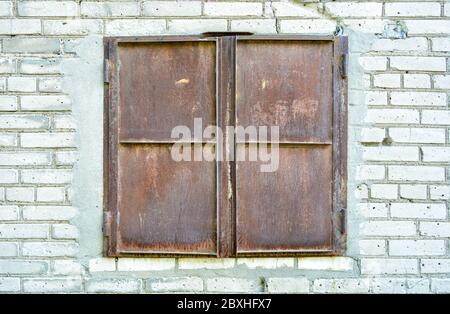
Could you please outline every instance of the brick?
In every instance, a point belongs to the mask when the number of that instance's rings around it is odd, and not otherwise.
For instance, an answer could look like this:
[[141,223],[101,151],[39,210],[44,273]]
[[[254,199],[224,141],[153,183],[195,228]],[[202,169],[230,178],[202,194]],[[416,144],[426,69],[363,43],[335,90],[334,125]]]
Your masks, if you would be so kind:
[[374,75],[374,87],[391,88],[399,88],[400,86],[400,75],[398,74],[377,74],[379,75]]
[[360,180],[380,180],[384,179],[385,175],[385,167],[380,165],[362,165],[357,167],[357,179]]
[[0,3],[0,16],[5,17],[13,16],[13,6],[11,1],[3,1],[1,2]]
[[368,56],[366,57],[359,57],[358,61],[362,68],[367,71],[381,71],[386,70],[387,66],[387,58],[385,57],[372,56]]
[[212,259],[210,258],[179,258],[178,261],[178,268],[181,269],[224,269],[233,268],[235,265],[235,259],[231,258]]
[[60,60],[56,59],[25,59],[20,62],[19,69],[20,73],[27,74],[57,74],[61,72],[60,65]]
[[448,278],[432,278],[431,281],[431,292],[436,293],[450,293],[450,279]]
[[54,129],[76,129],[76,124],[73,117],[70,115],[55,115],[53,119],[53,125]]
[[373,184],[370,189],[371,191],[371,196],[372,198],[383,199],[397,199],[398,193],[398,185],[394,184]]
[[75,140],[75,133],[21,133],[21,143],[22,147],[76,147]]
[[342,17],[378,17],[382,15],[382,3],[372,3],[368,2],[362,3],[338,2],[329,2],[325,4],[325,10],[331,14],[335,16]]
[[435,124],[450,125],[450,111],[440,110],[423,110],[421,123],[424,124]]
[[17,109],[17,97],[14,96],[0,95],[0,111],[16,111]]
[[450,50],[450,38],[446,37],[447,38],[431,38],[432,44],[432,51],[441,51],[445,52]]
[[81,4],[81,16],[86,17],[111,17],[134,16],[138,16],[140,11],[139,4],[140,3],[128,1],[130,2],[84,2],[84,0]]
[[389,128],[389,134],[394,142],[403,143],[445,143],[445,129],[429,128]]
[[432,19],[428,20],[406,20],[404,21],[408,30],[408,35],[423,34],[446,34],[450,33],[450,20],[443,20]]
[[248,32],[268,34],[273,34],[277,33],[276,28],[276,21],[272,19],[250,19],[246,20],[235,20],[231,21],[231,31],[240,32]]
[[78,7],[76,1],[28,1],[24,2],[18,2],[18,12],[19,16],[77,16]]
[[[81,19],[70,20],[66,19],[67,20],[43,20],[43,31],[44,35],[77,35],[98,34],[102,33],[103,29],[103,25],[101,20]],[[143,24],[142,27],[146,27]]]
[[379,147],[365,147],[363,150],[363,159],[370,161],[419,161],[419,151],[418,147],[405,147],[397,146],[399,147],[391,146],[381,146]]
[[446,62],[445,58],[441,57],[419,57],[397,56],[391,56],[390,59],[390,64],[391,68],[399,70],[407,70],[428,71],[446,71]]
[[424,166],[388,166],[388,177],[390,180],[411,181],[445,181],[445,168],[440,167]]
[[359,203],[356,208],[357,210],[358,215],[369,218],[387,218],[389,205],[386,203]]
[[65,189],[62,187],[38,187],[36,190],[36,201],[39,202],[63,202],[65,199]]
[[433,82],[434,88],[439,89],[450,89],[450,75],[436,75],[434,76],[433,77]]
[[393,105],[419,106],[447,106],[446,93],[426,92],[392,92],[390,98],[392,106]]
[[368,236],[384,236],[388,237],[395,236],[416,236],[416,224],[412,221],[367,221],[360,224],[360,234]]
[[156,271],[174,269],[175,267],[175,259],[171,258],[120,258],[118,261],[118,271]]
[[424,274],[449,273],[450,273],[450,259],[421,259],[421,273]]
[[423,157],[423,161],[428,162],[450,162],[450,147],[422,147]]
[[32,92],[36,91],[36,80],[35,78],[25,77],[11,77],[9,78],[8,79],[8,90],[14,92]]
[[17,146],[18,141],[17,140],[17,134],[15,133],[1,133],[0,131],[0,147],[6,147]]
[[13,152],[11,153],[0,153],[0,164],[5,165],[50,165],[50,156],[48,153],[40,152]]
[[319,270],[340,271],[352,271],[354,267],[355,262],[352,258],[348,257],[306,257],[298,259],[298,269],[305,270]]
[[363,143],[378,143],[382,142],[385,137],[386,132],[384,128],[363,128],[361,131],[360,141]]
[[428,16],[426,17],[435,16],[440,16],[441,7],[439,3],[428,2],[424,3],[418,2],[401,2],[397,3],[385,3],[385,16],[392,16],[413,17]]
[[433,199],[442,200],[446,200],[450,198],[450,186],[444,186],[434,185],[430,185],[429,190],[430,188],[430,198]]
[[450,237],[450,223],[448,222],[421,222],[420,225],[419,230],[420,228],[420,234],[424,236],[443,237]]
[[22,110],[32,111],[61,110],[71,110],[71,101],[69,97],[64,95],[60,95],[56,96],[52,95],[43,95],[39,96],[21,96],[21,106]]
[[143,20],[121,19],[115,19],[117,20],[107,21],[105,27],[105,34],[113,36],[123,35],[121,36],[128,35],[139,36],[161,34],[165,32],[166,28],[166,22],[163,20]]
[[402,294],[409,293],[425,293],[429,292],[429,280],[424,278],[371,278],[371,293],[378,293],[389,294],[398,293]]
[[60,40],[53,38],[40,38],[18,37],[13,37],[15,38],[10,38],[3,41],[3,48],[5,52],[12,53],[53,53],[55,54],[60,53]]
[[83,271],[81,264],[75,261],[71,260],[54,260],[52,266],[52,274],[57,275],[80,275],[84,272]]
[[[18,248],[17,243],[11,242],[0,242],[0,257],[14,257],[18,255]],[[1,288],[0,290],[1,292]]]
[[307,19],[301,20],[298,19],[294,20],[282,20],[279,22],[280,26],[280,33],[303,33],[307,34],[311,33],[330,34],[334,32],[336,28],[336,24],[334,21],[321,19]]
[[278,278],[268,278],[265,283],[266,285],[266,291],[270,293],[306,293],[310,292],[309,284],[309,280],[307,278],[299,277],[282,277]]
[[0,259],[0,274],[42,274],[46,273],[47,269],[47,263],[39,261],[12,260]]
[[5,189],[4,187],[0,187],[0,201],[5,201]]
[[43,78],[39,79],[38,84],[39,91],[44,92],[53,92],[51,93],[61,92],[62,88],[62,80],[59,78]]
[[426,199],[427,197],[427,189],[426,185],[400,185],[400,198],[409,199]]
[[389,253],[391,256],[428,255],[444,255],[446,250],[446,244],[444,240],[389,240]]
[[33,115],[24,114],[20,115],[6,115],[0,116],[0,129],[39,129],[48,128],[49,124],[48,118],[43,115]]
[[22,35],[41,34],[41,21],[38,19],[0,19],[0,35]]
[[18,206],[10,205],[0,205],[0,221],[5,221],[18,220],[19,218],[19,208]]
[[391,210],[391,217],[398,218],[406,218],[429,219],[445,219],[447,211],[445,204],[423,203],[392,203],[390,208]]
[[6,198],[8,201],[17,202],[33,202],[34,200],[34,189],[30,187],[14,187],[10,188],[6,188]]
[[372,45],[371,50],[376,51],[426,51],[428,48],[428,42],[426,38],[420,37],[413,37],[415,38],[395,39],[376,39]]
[[49,233],[49,226],[45,224],[0,224],[0,238],[5,239],[24,239],[31,238],[36,239],[43,238],[47,238]]
[[204,5],[204,15],[207,16],[262,16],[262,4],[255,2],[233,2],[225,3],[209,2],[205,2]]
[[2,74],[6,74],[13,73],[15,72],[16,64],[15,60],[14,60],[7,58],[0,58],[0,73]]
[[146,286],[149,291],[156,292],[203,292],[203,280],[198,277],[171,277],[169,278],[156,278],[150,279],[146,281]]
[[381,19],[367,19],[359,18],[361,19],[351,18],[344,18],[342,21],[343,24],[355,31],[364,33],[377,34],[381,34],[384,32],[385,28],[385,20]]
[[141,285],[140,281],[135,279],[91,279],[86,282],[86,291],[89,293],[136,293],[140,291]]
[[17,183],[18,181],[18,171],[13,169],[0,169],[0,183],[3,184]]
[[313,18],[322,17],[316,10],[310,9],[304,6],[293,3],[285,2],[272,2],[268,8],[266,2],[266,13],[272,11],[274,12],[275,16],[280,17],[296,17]]
[[52,225],[52,237],[55,239],[78,239],[79,235],[78,228],[75,226],[67,224],[54,224],[56,225]]
[[116,260],[113,258],[97,258],[89,260],[89,271],[92,272],[114,271],[116,270]]
[[397,275],[404,274],[406,275],[411,274],[419,274],[418,264],[417,260],[413,259],[385,258],[362,258],[361,261],[361,274],[366,275],[389,275],[393,274]]
[[363,184],[358,184],[355,189],[355,190],[354,194],[357,199],[367,199],[369,194],[367,185]]
[[270,269],[277,268],[285,268],[294,267],[294,258],[241,258],[237,259],[237,265],[243,265],[251,269],[262,268],[266,268]]
[[143,15],[146,16],[199,16],[202,14],[201,1],[178,2],[166,1],[145,1],[143,4]]
[[16,292],[20,291],[21,288],[20,283],[20,278],[4,277],[0,277],[0,292]]
[[72,170],[60,169],[43,169],[37,170],[31,169],[22,170],[22,182],[27,183],[38,183],[59,184],[70,183],[72,179],[73,175]]
[[370,284],[368,279],[344,278],[346,279],[318,279],[314,280],[313,289],[314,293],[368,293],[370,288]]
[[193,34],[201,33],[208,31],[215,32],[226,31],[228,26],[226,19],[210,19],[206,20],[194,19],[177,19],[173,20],[168,20],[168,28],[170,33]]
[[381,123],[406,124],[419,123],[419,113],[417,110],[409,109],[369,109],[365,118],[365,122],[372,123]]
[[63,221],[67,221],[73,218],[78,214],[78,210],[74,207],[70,206],[24,206],[22,211],[23,219],[26,220],[41,220],[48,221],[46,220]]
[[23,256],[28,256],[51,257],[75,256],[78,250],[78,244],[71,242],[27,242],[23,244],[22,252]]
[[359,253],[362,255],[371,255],[369,256],[385,255],[386,253],[386,244],[385,240],[360,240],[359,243]]
[[56,164],[59,165],[73,165],[78,159],[78,152],[74,151],[63,151],[59,152],[56,152]]
[[23,286],[24,292],[35,293],[68,293],[81,292],[82,288],[82,279],[73,279],[69,278],[59,279],[49,279],[24,279]]
[[404,83],[404,87],[407,88],[431,88],[430,76],[426,74],[404,74],[403,77]]
[[206,290],[209,292],[224,292],[229,293],[250,292],[255,292],[260,290],[259,283],[255,280],[248,279],[242,278],[216,277],[218,278],[210,278],[206,279]]
[[365,92],[365,104],[370,106],[371,105],[387,105],[387,94],[386,92],[374,91],[367,91],[369,92]]

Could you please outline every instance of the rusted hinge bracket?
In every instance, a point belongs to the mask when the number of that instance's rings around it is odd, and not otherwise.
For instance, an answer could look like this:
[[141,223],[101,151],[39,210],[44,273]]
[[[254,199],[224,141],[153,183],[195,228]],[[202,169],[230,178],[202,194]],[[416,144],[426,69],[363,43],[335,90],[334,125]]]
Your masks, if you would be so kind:
[[339,68],[340,72],[342,78],[346,78],[347,77],[348,65],[348,54],[343,54],[341,57],[340,64]]
[[110,84],[110,80],[111,64],[109,60],[110,59],[105,59],[104,66],[104,83]]
[[347,209],[343,208],[339,210],[340,224],[340,230],[342,234],[345,233],[346,219],[346,210]]
[[110,212],[108,211],[104,211],[103,214],[103,230],[104,236],[109,237],[111,236],[111,229],[112,217]]

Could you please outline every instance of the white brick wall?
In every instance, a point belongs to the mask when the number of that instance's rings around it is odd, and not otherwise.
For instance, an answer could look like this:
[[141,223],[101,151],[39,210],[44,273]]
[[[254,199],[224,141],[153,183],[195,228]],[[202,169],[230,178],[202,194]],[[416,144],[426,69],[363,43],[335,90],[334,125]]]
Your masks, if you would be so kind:
[[[301,3],[282,1],[157,1],[139,0],[107,1],[0,1],[0,292],[70,293],[235,292],[368,293],[450,293],[450,224],[449,207],[450,119],[449,98],[450,5],[441,1],[340,1],[318,0]],[[87,192],[74,186],[81,173],[96,174],[79,168],[77,161],[87,159],[80,147],[80,127],[88,117],[78,106],[66,83],[73,73],[67,73],[63,63],[79,57],[74,47],[87,36],[131,36],[173,34],[196,34],[207,31],[247,31],[270,34],[332,34],[337,24],[344,25],[344,32],[350,34],[349,108],[349,186],[355,185],[349,196],[349,251],[343,257],[261,258],[216,259],[212,258],[101,258],[101,225],[86,227],[89,215],[100,215],[101,208],[80,203],[80,196]],[[88,237],[98,252],[92,253],[83,245]],[[91,103],[93,111],[103,107],[101,103]],[[101,185],[93,189],[100,195]],[[405,25],[405,33],[397,32]]]

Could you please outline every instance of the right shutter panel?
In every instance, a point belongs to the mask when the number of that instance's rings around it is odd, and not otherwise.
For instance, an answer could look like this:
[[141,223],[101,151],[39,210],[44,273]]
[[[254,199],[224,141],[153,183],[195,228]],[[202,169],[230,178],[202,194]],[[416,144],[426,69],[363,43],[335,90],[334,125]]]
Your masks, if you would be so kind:
[[[337,250],[335,229],[339,228],[336,215],[339,205],[335,183],[343,171],[335,171],[337,166],[333,161],[339,147],[334,144],[336,138],[333,129],[340,128],[334,114],[339,114],[334,107],[339,107],[342,99],[335,99],[334,94],[339,93],[333,83],[339,76],[332,76],[339,69],[335,66],[336,40],[300,40],[258,39],[242,38],[237,40],[236,55],[236,125],[249,126],[279,126],[280,133],[279,146],[279,169],[274,172],[261,172],[259,166],[267,162],[238,161],[236,169],[236,255],[292,253],[317,253],[332,254]],[[237,150],[249,151],[248,143],[237,143]]]

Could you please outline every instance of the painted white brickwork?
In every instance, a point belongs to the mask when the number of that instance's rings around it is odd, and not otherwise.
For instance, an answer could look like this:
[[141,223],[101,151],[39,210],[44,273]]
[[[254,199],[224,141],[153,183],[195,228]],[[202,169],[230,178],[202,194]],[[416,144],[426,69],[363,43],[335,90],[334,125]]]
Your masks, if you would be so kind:
[[[445,1],[344,1],[314,0],[290,2],[261,0],[208,2],[204,1],[70,1],[0,1],[0,292],[24,293],[77,292],[100,293],[204,292],[347,293],[450,293],[450,219],[449,215],[450,111],[450,5]],[[258,33],[332,34],[340,24],[350,39],[349,104],[349,165],[348,250],[346,256],[336,257],[213,259],[175,258],[104,258],[101,254],[101,205],[91,207],[79,200],[88,192],[80,183],[90,181],[90,170],[85,148],[101,147],[103,142],[86,141],[92,134],[81,126],[102,108],[100,83],[95,91],[100,96],[83,111],[77,102],[84,92],[66,83],[78,73],[69,73],[64,64],[78,58],[92,47],[86,46],[81,50],[83,40],[95,36],[123,35],[196,34],[206,31],[250,31]],[[101,75],[101,48],[97,60],[96,75]],[[88,225],[85,214],[99,222],[96,226]],[[101,196],[101,185],[92,188]]]

